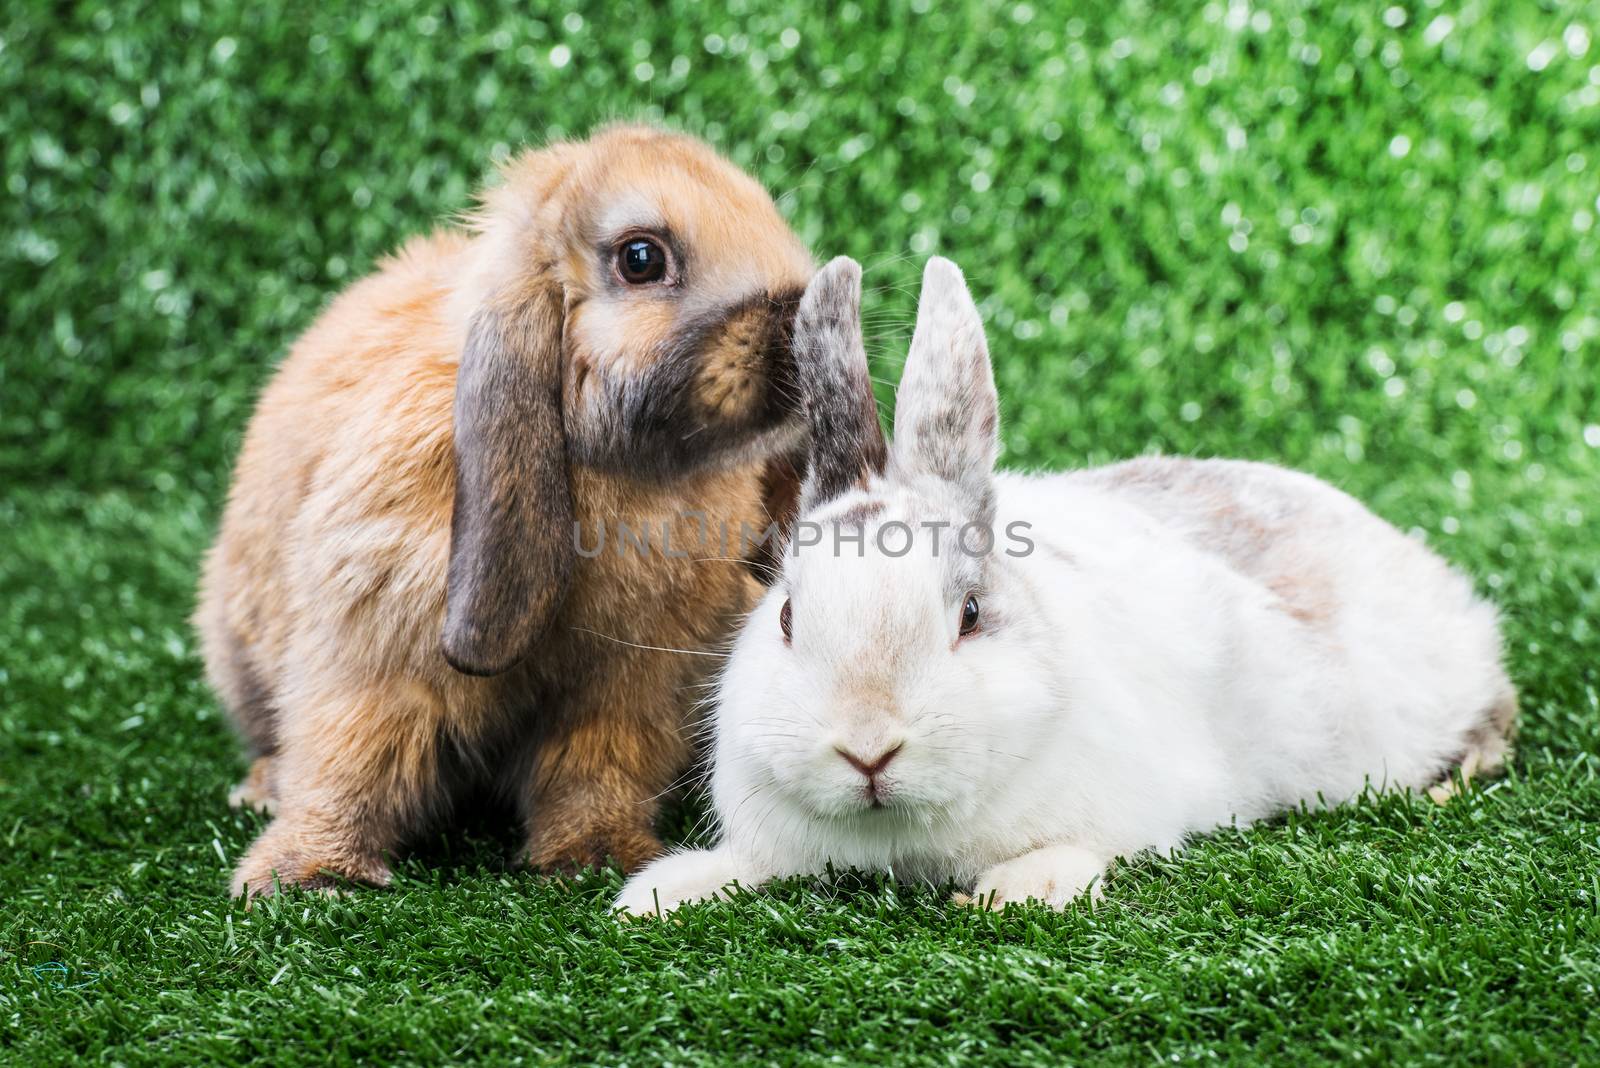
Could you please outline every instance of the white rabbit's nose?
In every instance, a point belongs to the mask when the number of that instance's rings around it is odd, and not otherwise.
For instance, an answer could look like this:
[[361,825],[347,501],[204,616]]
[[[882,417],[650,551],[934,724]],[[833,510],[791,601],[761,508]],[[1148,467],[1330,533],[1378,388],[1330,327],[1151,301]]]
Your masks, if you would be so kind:
[[874,757],[867,759],[839,745],[834,747],[835,751],[853,767],[870,780],[883,771],[903,747],[903,742],[897,742],[890,747],[882,750]]

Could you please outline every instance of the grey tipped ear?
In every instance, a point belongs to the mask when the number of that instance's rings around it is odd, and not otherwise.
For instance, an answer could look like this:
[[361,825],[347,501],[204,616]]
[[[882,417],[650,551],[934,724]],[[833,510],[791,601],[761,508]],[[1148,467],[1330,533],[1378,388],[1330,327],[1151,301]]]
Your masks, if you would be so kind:
[[897,394],[895,424],[895,464],[911,475],[930,475],[951,483],[962,493],[975,520],[986,516],[992,509],[992,473],[998,450],[998,401],[981,317],[957,265],[946,259],[934,257],[926,264],[912,343]]
[[809,466],[799,494],[802,514],[860,485],[886,467],[887,448],[874,397],[860,326],[861,268],[854,260],[843,256],[833,259],[814,276],[801,299],[795,322],[794,355],[810,436]]
[[474,317],[458,371],[454,408],[454,447],[456,478],[442,647],[446,660],[457,670],[470,675],[496,675],[520,662],[565,598],[573,569],[572,504],[562,426],[560,376],[563,310],[559,289],[541,283],[530,300],[514,308],[487,306]]

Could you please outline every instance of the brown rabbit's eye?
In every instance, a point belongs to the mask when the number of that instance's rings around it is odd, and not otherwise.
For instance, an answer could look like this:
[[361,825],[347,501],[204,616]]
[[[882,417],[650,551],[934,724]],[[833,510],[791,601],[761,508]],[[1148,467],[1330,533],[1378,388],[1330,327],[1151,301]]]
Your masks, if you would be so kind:
[[779,618],[780,627],[785,641],[787,643],[792,642],[792,612],[790,600],[786,600],[781,608]]
[[626,241],[618,252],[618,269],[623,280],[631,284],[644,284],[660,281],[667,273],[667,255],[661,245],[651,239],[640,238]]
[[980,614],[979,604],[976,596],[969,594],[963,605],[959,632],[961,636],[967,636],[977,630],[979,624]]

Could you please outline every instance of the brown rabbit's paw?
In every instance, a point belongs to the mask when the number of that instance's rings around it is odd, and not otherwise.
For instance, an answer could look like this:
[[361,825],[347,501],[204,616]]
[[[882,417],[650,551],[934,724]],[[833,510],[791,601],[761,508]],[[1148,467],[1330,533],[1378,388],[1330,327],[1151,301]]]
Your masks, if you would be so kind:
[[255,760],[244,778],[228,794],[228,804],[234,809],[250,809],[270,815],[273,811],[274,799],[271,785],[272,757],[264,756]]
[[658,838],[646,828],[611,824],[595,824],[590,826],[572,826],[538,831],[531,839],[526,851],[527,864],[539,873],[571,875],[590,867],[599,868],[614,860],[626,874],[634,872],[665,852]]
[[288,834],[276,834],[270,829],[257,840],[236,868],[231,883],[231,895],[249,900],[275,895],[280,889],[296,888],[322,892],[338,892],[351,883],[373,886],[386,886],[392,877],[389,868],[380,860],[349,858],[330,858],[304,848]]

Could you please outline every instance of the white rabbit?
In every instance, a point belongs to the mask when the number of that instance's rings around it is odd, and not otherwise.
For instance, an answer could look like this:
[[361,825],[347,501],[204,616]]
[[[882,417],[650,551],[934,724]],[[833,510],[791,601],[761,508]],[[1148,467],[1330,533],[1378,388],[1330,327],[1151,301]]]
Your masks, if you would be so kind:
[[721,844],[656,860],[625,884],[616,906],[646,914],[778,877],[852,866],[920,880],[954,880],[994,907],[1031,898],[1059,908],[1095,884],[1111,859],[1146,849],[1167,850],[1232,819],[1241,825],[1300,804],[1339,803],[1370,785],[1448,791],[1452,768],[1467,776],[1501,768],[1516,715],[1516,693],[1503,670],[1496,611],[1434,554],[1318,479],[1256,462],[1148,458],[1059,475],[995,474],[997,401],[980,317],[955,264],[935,258],[926,267],[914,339],[897,399],[896,438],[886,466],[858,328],[859,268],[837,260],[810,284],[797,319],[797,363],[806,370],[815,450],[783,576],[748,618],[718,685],[712,788]]

